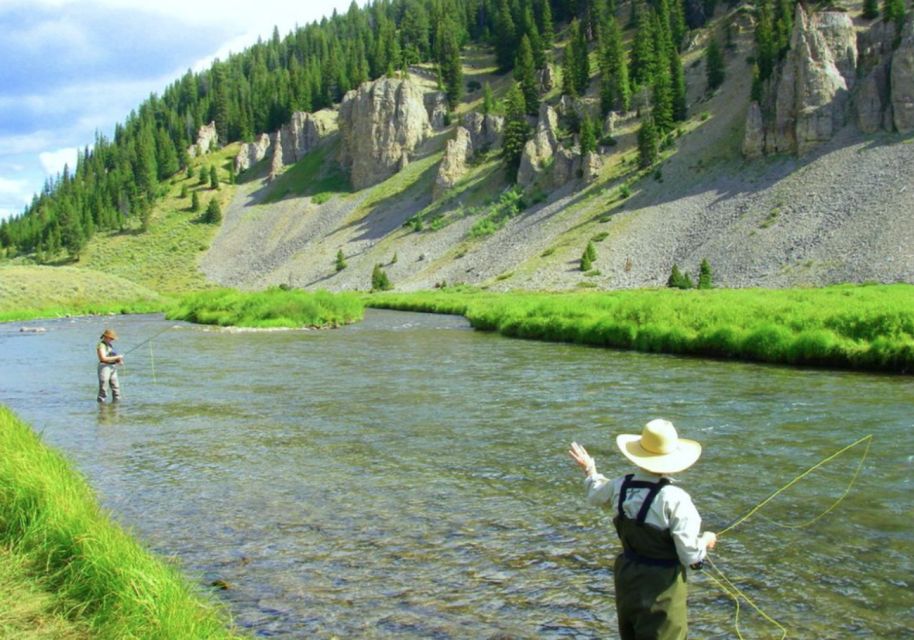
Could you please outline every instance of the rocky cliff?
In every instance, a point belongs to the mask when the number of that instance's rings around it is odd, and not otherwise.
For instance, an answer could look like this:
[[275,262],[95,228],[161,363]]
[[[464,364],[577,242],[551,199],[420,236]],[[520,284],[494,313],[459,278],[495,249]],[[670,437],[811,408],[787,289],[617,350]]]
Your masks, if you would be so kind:
[[914,25],[910,20],[905,24],[898,48],[893,46],[898,40],[895,24],[878,21],[858,34],[849,15],[845,12],[827,11],[809,14],[798,3],[789,52],[762,89],[762,100],[750,104],[746,119],[742,153],[749,158],[775,153],[803,154],[829,140],[848,122],[855,122],[862,132],[871,133],[881,129],[903,132],[914,130]]
[[243,144],[234,161],[235,173],[241,173],[270,155],[271,161],[270,177],[274,177],[283,167],[295,163],[326,140],[329,136],[337,131],[336,112],[328,109],[314,113],[294,112],[289,122],[271,135],[261,134],[254,142]]
[[[368,82],[345,95],[339,110],[339,127],[341,135],[340,164],[348,171],[353,189],[361,189],[381,182],[404,168],[417,148],[433,131],[432,118],[439,116],[441,101],[433,98],[426,102],[426,94],[414,83],[408,79],[383,78],[373,82]],[[433,110],[431,119],[428,108]]]

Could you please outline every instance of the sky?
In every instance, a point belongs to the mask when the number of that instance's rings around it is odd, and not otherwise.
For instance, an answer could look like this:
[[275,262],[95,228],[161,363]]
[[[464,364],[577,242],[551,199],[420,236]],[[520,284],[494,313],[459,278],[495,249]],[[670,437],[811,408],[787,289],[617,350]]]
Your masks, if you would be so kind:
[[112,138],[115,124],[120,123],[152,93],[159,94],[188,70],[203,71],[217,57],[224,59],[231,52],[239,52],[256,42],[258,37],[267,40],[276,26],[283,37],[295,28],[348,9],[353,0],[261,0],[239,3],[211,0],[158,0],[151,2],[116,0],[0,0],[0,131],[0,218],[20,213],[50,177],[62,172],[65,163],[74,168],[78,150],[92,145],[96,131]]

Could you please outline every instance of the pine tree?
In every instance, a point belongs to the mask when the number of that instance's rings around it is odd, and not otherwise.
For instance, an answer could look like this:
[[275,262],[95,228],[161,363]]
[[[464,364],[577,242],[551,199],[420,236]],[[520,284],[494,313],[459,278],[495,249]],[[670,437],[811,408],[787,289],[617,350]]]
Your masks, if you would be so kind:
[[686,120],[688,116],[687,95],[687,88],[685,79],[685,75],[681,59],[677,51],[673,49],[670,54],[670,68],[672,99],[673,119],[677,122],[681,122]]
[[554,26],[550,3],[550,0],[540,0],[539,4],[540,10],[538,14],[539,20],[539,31],[544,51],[548,51],[552,48],[555,39]]
[[221,222],[222,217],[220,205],[216,197],[213,197],[209,202],[203,217],[204,223],[215,224]]
[[698,289],[710,289],[713,287],[712,280],[712,274],[711,267],[707,259],[703,259],[700,264],[700,269],[699,278],[697,286]]
[[725,63],[723,54],[720,46],[715,38],[712,38],[706,50],[705,58],[706,60],[706,71],[708,92],[712,92],[721,86],[724,80],[725,70]]
[[878,17],[879,13],[878,0],[864,0],[863,7],[862,15],[865,19],[872,20]]
[[884,0],[883,7],[883,20],[886,22],[894,22],[896,25],[896,33],[900,35],[906,17],[905,0]]
[[520,46],[514,68],[514,78],[519,84],[524,95],[526,105],[527,113],[531,115],[537,115],[539,108],[539,96],[534,66],[533,56],[530,41],[526,34],[521,39]]
[[571,63],[572,81],[574,85],[575,95],[584,95],[589,87],[590,81],[589,50],[584,30],[576,18],[572,22],[570,30],[570,41],[566,49],[566,56],[571,55]]
[[461,98],[463,91],[463,80],[462,63],[460,55],[460,49],[455,26],[449,18],[442,22],[438,32],[438,41],[440,48],[439,68],[441,73],[450,108],[455,109]]
[[517,172],[525,144],[530,135],[529,126],[526,120],[526,106],[523,94],[519,84],[515,82],[506,96],[506,110],[504,128],[503,148],[502,153],[508,169],[508,176],[512,182],[516,181]]
[[504,72],[509,71],[514,62],[517,43],[517,37],[516,28],[508,0],[499,0],[498,7],[496,11],[494,33],[497,34],[495,41],[495,51],[496,61],[499,71]]
[[628,67],[620,29],[615,17],[611,16],[601,34],[602,40],[600,61],[601,65],[601,108],[603,115],[608,114],[612,110],[628,110],[630,103],[630,93]]
[[653,122],[659,135],[672,130],[674,121],[673,97],[672,86],[669,70],[665,65],[660,65],[655,75],[652,90],[652,110]]
[[384,291],[392,289],[393,287],[386,273],[383,269],[381,264],[376,264],[373,269],[371,277],[371,291]]
[[335,266],[337,272],[340,272],[348,266],[345,259],[342,249],[339,249],[336,255]]
[[643,118],[637,136],[639,155],[638,157],[639,167],[644,168],[648,167],[654,164],[659,156],[658,132],[652,117],[649,115]]
[[565,45],[562,66],[562,94],[573,97],[577,97],[577,87],[575,81],[575,76],[573,48],[573,40]]
[[191,195],[191,202],[190,211],[195,213],[200,210],[200,204],[199,195],[197,191],[193,191]]
[[214,190],[218,190],[220,188],[218,174],[217,170],[215,165],[210,165],[209,178],[210,188]]
[[582,157],[588,153],[596,151],[597,143],[597,128],[592,118],[585,114],[581,122],[580,129],[580,145]]
[[494,112],[495,108],[495,100],[490,86],[487,81],[483,86],[483,91],[482,114],[487,115]]
[[656,37],[651,10],[646,8],[639,12],[637,31],[635,35],[631,51],[631,62],[629,66],[629,73],[632,85],[635,87],[648,86],[652,84],[657,64],[657,54],[655,44]]
[[589,241],[584,251],[580,260],[580,270],[585,272],[591,270],[593,262],[595,261],[597,257],[595,247],[592,241]]

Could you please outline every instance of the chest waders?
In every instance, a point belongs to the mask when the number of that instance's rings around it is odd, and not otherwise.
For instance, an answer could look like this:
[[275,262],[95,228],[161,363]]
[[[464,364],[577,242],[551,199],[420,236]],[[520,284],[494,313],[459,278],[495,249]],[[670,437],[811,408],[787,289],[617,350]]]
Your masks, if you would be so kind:
[[[634,480],[631,474],[623,480],[618,505],[618,512],[613,521],[624,550],[616,559],[614,566],[614,579],[620,636],[622,640],[684,640],[687,635],[687,617],[686,602],[687,590],[685,570],[679,560],[670,530],[663,530],[644,521],[656,496],[670,481],[664,477],[657,482]],[[635,519],[626,516],[622,508],[629,489],[650,489]]]

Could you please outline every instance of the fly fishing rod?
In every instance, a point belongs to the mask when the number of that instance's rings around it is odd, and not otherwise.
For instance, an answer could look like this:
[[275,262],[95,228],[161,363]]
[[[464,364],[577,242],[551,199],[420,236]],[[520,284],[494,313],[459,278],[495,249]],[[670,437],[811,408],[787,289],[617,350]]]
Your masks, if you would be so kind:
[[173,327],[169,326],[150,337],[144,340],[126,351],[121,355],[127,355],[139,348],[150,342],[161,335],[168,331]]

